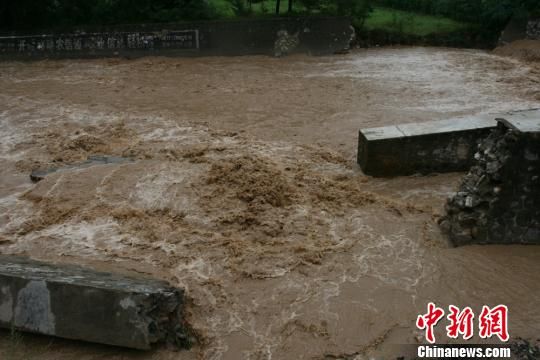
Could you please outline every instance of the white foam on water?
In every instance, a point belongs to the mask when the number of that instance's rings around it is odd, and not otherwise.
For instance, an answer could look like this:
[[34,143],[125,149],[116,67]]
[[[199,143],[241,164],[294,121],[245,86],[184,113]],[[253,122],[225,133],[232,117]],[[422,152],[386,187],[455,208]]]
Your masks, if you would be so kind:
[[[530,67],[511,59],[503,58],[480,51],[454,50],[441,49],[436,51],[432,49],[415,48],[403,51],[387,49],[355,53],[347,59],[334,62],[326,69],[321,69],[316,73],[308,74],[307,77],[338,77],[358,79],[363,82],[384,89],[395,89],[400,91],[388,94],[387,100],[373,106],[383,109],[400,108],[405,111],[464,112],[480,113],[481,114],[537,107],[540,105],[540,101],[525,100],[515,95],[513,91],[508,91],[508,85],[501,83],[501,78],[526,77]],[[416,101],[405,104],[400,102],[400,93],[421,93]],[[498,63],[503,69],[497,69]]]

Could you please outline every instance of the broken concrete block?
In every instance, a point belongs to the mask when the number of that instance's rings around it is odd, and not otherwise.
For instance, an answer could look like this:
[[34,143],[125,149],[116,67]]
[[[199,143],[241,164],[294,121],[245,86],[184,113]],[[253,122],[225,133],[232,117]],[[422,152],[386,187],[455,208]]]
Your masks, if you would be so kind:
[[360,130],[357,161],[364,173],[368,175],[385,177],[410,175],[417,173],[425,174],[439,172],[467,171],[472,164],[479,140],[488,136],[490,130],[496,127],[495,115],[430,122],[405,124],[378,128],[364,129]]
[[25,258],[0,255],[0,327],[66,338],[139,349],[150,349],[153,344],[165,342],[181,347],[189,344],[187,328],[183,320],[183,291],[169,286],[166,282],[150,279],[129,277],[108,273],[98,272],[74,266],[48,264]]

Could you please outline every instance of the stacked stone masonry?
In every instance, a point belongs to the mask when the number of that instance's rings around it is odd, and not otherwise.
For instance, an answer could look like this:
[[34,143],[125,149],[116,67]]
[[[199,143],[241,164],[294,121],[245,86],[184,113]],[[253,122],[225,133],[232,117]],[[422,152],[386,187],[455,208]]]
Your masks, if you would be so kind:
[[530,20],[527,25],[527,38],[530,39],[536,40],[540,40],[540,19],[535,19],[537,20]]
[[536,110],[531,112],[516,113],[504,119],[498,119],[498,127],[483,141],[479,145],[475,158],[476,162],[462,182],[458,191],[448,202],[446,208],[447,213],[441,222],[441,226],[456,246],[474,243],[491,243],[508,244],[512,243],[529,244],[540,244],[540,112]]

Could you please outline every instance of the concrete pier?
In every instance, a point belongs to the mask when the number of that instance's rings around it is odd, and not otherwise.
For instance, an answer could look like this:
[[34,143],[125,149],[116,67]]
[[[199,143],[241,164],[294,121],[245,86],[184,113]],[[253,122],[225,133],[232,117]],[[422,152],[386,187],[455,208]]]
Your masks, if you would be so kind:
[[491,130],[496,127],[495,115],[485,115],[473,117],[421,123],[411,123],[385,127],[364,129],[360,130],[359,139],[357,161],[363,171],[366,175],[385,177],[411,175],[416,173],[425,174],[439,172],[467,171],[473,163],[473,157],[479,141],[487,136]]
[[183,306],[183,291],[171,287],[165,282],[150,279],[126,277],[109,273],[98,272],[74,266],[48,264],[25,258],[0,255],[0,327],[66,338],[139,349],[150,349],[153,344],[165,342],[181,347],[189,343],[186,327],[182,318]]

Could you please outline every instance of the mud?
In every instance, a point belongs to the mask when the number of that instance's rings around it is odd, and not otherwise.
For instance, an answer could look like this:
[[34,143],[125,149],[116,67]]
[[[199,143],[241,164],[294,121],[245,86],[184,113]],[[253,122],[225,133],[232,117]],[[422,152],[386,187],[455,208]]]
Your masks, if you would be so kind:
[[[146,273],[185,288],[190,297],[189,319],[201,343],[189,352],[173,352],[163,348],[148,354],[33,336],[1,334],[0,347],[1,358],[28,359],[199,359],[320,359],[374,355],[384,358],[403,353],[403,345],[423,340],[413,323],[428,301],[474,307],[504,303],[510,308],[510,335],[533,340],[540,332],[540,288],[540,247],[474,246],[451,248],[436,226],[447,196],[457,187],[461,173],[379,180],[363,176],[354,163],[358,128],[440,119],[540,106],[540,70],[532,65],[478,51],[414,48],[363,50],[344,56],[317,58],[298,56],[279,59],[259,57],[186,59],[149,58],[134,60],[50,61],[0,64],[0,167],[0,252],[10,254],[23,254],[47,261],[83,264],[103,270]],[[105,164],[53,173],[34,185],[27,176],[32,168],[75,164],[95,154],[134,158],[134,162]]]

